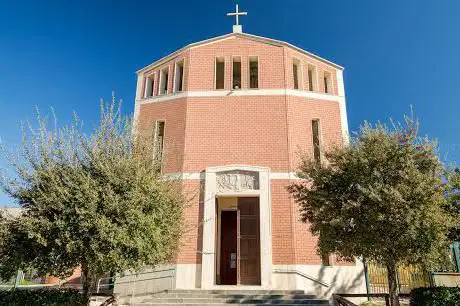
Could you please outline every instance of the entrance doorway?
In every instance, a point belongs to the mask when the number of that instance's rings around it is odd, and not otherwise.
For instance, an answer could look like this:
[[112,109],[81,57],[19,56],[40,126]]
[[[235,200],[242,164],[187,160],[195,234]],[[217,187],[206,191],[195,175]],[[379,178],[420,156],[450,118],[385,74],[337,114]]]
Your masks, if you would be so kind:
[[218,250],[216,269],[217,275],[217,285],[261,285],[260,248],[260,230],[259,201],[259,197],[239,197],[237,198],[219,198],[217,202],[217,214],[218,224],[216,232],[218,240],[217,246]]
[[220,265],[220,281],[222,285],[237,285],[237,216],[237,211],[221,211],[221,247],[220,258],[221,256]]

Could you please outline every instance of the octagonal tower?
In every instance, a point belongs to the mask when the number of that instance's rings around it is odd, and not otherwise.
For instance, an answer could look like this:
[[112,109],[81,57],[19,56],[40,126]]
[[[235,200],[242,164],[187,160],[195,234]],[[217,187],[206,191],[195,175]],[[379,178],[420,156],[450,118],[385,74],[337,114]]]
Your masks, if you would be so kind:
[[[286,186],[297,179],[295,173],[299,163],[299,153],[305,153],[322,162],[324,148],[348,142],[348,130],[342,67],[288,43],[236,31],[232,33],[191,44],[139,70],[135,104],[135,130],[144,133],[153,133],[157,150],[156,157],[163,161],[162,174],[183,180],[185,192],[194,196],[184,215],[188,229],[181,242],[180,251],[172,268],[171,283],[146,285],[147,291],[154,291],[163,286],[188,289],[195,288],[208,289],[231,285],[241,288],[299,289],[320,296],[330,295],[338,288],[349,292],[365,290],[361,262],[342,262],[332,255],[318,256],[316,249],[317,239],[299,219],[298,207],[286,190]],[[348,285],[356,279],[354,287]]]

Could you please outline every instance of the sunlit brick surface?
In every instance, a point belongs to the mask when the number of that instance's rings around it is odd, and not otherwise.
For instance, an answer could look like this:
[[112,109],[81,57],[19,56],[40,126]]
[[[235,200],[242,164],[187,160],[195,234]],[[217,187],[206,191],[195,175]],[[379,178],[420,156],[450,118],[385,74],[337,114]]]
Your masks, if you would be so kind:
[[[138,87],[141,104],[138,117],[138,127],[145,132],[152,132],[155,120],[165,120],[165,136],[164,173],[199,173],[212,166],[221,166],[237,164],[268,167],[272,173],[291,173],[297,170],[300,154],[312,154],[311,120],[319,118],[322,143],[325,148],[342,144],[341,115],[338,101],[327,99],[300,97],[285,94],[269,95],[236,95],[231,92],[222,96],[186,96],[176,98],[172,95],[175,63],[184,59],[184,92],[215,92],[215,58],[225,58],[225,90],[230,90],[232,85],[232,57],[241,57],[241,88],[248,91],[249,83],[249,57],[257,57],[259,65],[259,89],[250,89],[255,92],[259,90],[294,89],[292,66],[294,61],[300,63],[299,90],[308,90],[308,64],[316,67],[317,80],[316,87],[319,93],[324,91],[323,75],[326,70],[332,78],[332,95],[337,95],[338,89],[336,67],[286,46],[278,46],[238,37],[231,37],[221,41],[186,49],[146,72],[155,78],[154,94],[158,95],[159,70],[169,67],[169,99],[148,101],[142,100],[145,85]],[[316,252],[317,239],[311,233],[307,225],[301,222],[298,207],[285,190],[290,181],[286,179],[273,179],[270,186],[272,217],[272,264],[322,264]],[[184,190],[191,198],[189,204],[184,213],[184,219],[187,226],[177,258],[177,263],[201,263],[203,201],[199,179],[184,180]],[[143,79],[144,74],[138,76]]]

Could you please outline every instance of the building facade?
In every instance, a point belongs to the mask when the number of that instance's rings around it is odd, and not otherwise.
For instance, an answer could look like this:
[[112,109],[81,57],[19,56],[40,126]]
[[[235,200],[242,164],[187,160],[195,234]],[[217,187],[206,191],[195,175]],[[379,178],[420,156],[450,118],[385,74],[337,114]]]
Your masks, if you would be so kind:
[[185,211],[184,220],[187,227],[176,261],[169,267],[150,271],[147,278],[162,274],[168,281],[140,284],[146,293],[165,287],[186,289],[240,288],[299,289],[320,296],[328,296],[335,292],[366,292],[362,262],[342,262],[334,256],[319,256],[316,249],[317,237],[312,236],[307,224],[301,222],[298,207],[285,188],[295,180],[301,154],[306,154],[321,162],[323,151],[332,145],[342,145],[348,141],[348,130],[342,67],[285,42],[243,33],[238,28],[232,33],[189,45],[138,71],[135,111],[135,129],[143,133],[153,133],[157,148],[156,155],[163,163],[163,175],[182,180],[185,191],[191,200]]

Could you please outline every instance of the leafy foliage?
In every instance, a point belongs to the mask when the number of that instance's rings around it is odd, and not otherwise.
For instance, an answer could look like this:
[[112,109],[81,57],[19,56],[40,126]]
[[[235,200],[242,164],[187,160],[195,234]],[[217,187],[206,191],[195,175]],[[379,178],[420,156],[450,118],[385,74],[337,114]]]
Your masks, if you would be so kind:
[[434,287],[430,288],[416,288],[411,291],[411,298],[410,305],[415,306],[460,306],[460,287]]
[[[460,220],[460,169],[455,169],[455,170],[448,172],[447,179],[448,177],[448,194],[447,196],[450,204],[449,208],[452,215],[456,216],[457,219]],[[452,228],[450,232],[449,236],[452,241],[460,241],[460,226],[457,225]]]
[[319,236],[318,246],[320,253],[336,253],[345,257],[361,257],[385,265],[389,271],[389,283],[397,291],[395,274],[397,265],[414,263],[428,266],[443,258],[447,249],[447,232],[452,223],[451,215],[446,211],[443,176],[444,170],[437,156],[435,144],[428,139],[417,137],[418,124],[410,118],[406,118],[406,124],[394,125],[392,129],[382,124],[372,125],[365,123],[349,146],[334,148],[325,153],[327,163],[319,164],[311,161],[309,156],[304,156],[298,175],[302,180],[289,186],[289,190],[300,206],[303,220],[308,223],[312,232]]
[[34,290],[20,290],[0,291],[0,305],[11,306],[22,306],[26,305],[43,306],[59,306],[63,305],[74,306],[82,306],[88,304],[88,299],[77,291],[76,290],[50,289],[36,289]]
[[110,106],[101,108],[101,121],[90,136],[82,134],[80,121],[76,118],[73,125],[51,131],[47,129],[46,121],[39,117],[39,129],[24,134],[22,160],[13,160],[12,164],[17,171],[17,178],[7,179],[2,186],[25,210],[19,218],[8,221],[8,233],[0,243],[0,276],[7,279],[19,268],[33,268],[41,275],[48,274],[61,277],[70,275],[74,267],[81,266],[85,290],[90,290],[97,278],[108,274],[133,269],[137,270],[147,265],[153,266],[168,261],[174,257],[182,230],[181,217],[184,201],[179,183],[171,180],[165,180],[158,171],[160,166],[152,157],[152,145],[150,138],[132,134],[131,120],[121,115],[114,100]]

